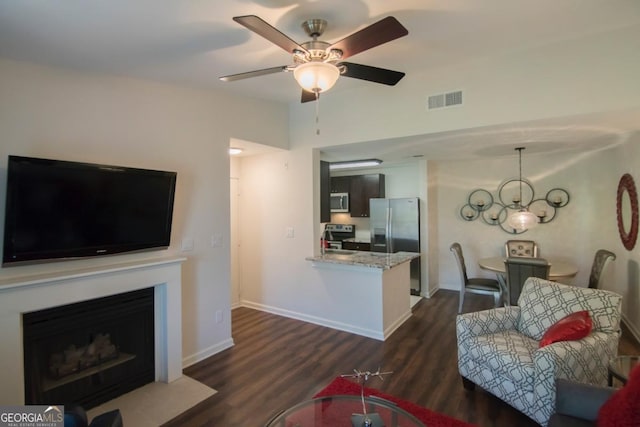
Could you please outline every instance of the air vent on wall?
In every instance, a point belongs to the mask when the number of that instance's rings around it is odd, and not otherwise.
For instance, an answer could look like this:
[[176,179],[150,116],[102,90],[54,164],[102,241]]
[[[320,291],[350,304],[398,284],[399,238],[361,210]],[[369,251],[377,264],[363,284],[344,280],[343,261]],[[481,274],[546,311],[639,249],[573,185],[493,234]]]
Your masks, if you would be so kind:
[[433,95],[428,97],[428,110],[433,109],[447,107],[462,104],[462,91],[456,91],[443,94]]

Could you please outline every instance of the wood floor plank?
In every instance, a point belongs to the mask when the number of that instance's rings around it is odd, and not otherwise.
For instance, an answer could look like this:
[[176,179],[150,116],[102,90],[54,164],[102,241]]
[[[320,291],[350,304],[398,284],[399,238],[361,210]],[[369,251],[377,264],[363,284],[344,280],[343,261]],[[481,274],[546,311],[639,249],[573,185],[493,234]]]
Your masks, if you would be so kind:
[[[534,427],[538,425],[508,405],[479,388],[470,393],[463,389],[457,369],[457,351],[455,331],[458,297],[457,292],[439,291],[432,298],[421,300],[414,308],[412,317],[384,342],[247,308],[238,308],[232,311],[232,331],[235,346],[185,369],[185,374],[215,389],[218,393],[167,423],[163,427],[195,427],[200,426],[233,427],[261,427],[276,413],[313,396],[339,374],[350,373],[353,369],[374,370],[380,367],[394,372],[383,382],[373,378],[367,385],[436,411],[484,427]],[[490,308],[493,302],[491,297],[468,294],[465,298],[465,311],[475,311]],[[628,331],[624,330],[619,349],[621,354],[640,354],[640,344],[630,338]]]

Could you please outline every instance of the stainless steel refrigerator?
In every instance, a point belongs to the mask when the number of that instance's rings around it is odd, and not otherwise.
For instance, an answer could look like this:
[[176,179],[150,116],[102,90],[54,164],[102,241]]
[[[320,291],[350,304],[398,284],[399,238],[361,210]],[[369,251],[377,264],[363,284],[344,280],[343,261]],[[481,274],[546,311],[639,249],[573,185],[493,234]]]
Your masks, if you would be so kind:
[[[420,219],[419,198],[370,199],[371,250],[375,252],[395,253],[400,251],[415,252],[420,253]],[[421,289],[420,258],[411,260],[411,294],[419,296]]]

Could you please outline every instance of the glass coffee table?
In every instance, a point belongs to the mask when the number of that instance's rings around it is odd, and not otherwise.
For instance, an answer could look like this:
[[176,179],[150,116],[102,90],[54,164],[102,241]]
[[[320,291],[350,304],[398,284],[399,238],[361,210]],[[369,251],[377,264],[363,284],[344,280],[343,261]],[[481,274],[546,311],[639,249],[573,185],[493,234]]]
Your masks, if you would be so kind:
[[[302,402],[276,415],[264,427],[346,427],[363,426],[363,403],[360,395],[335,395],[317,398]],[[364,398],[367,414],[373,422],[372,427],[427,427],[414,416],[396,405],[392,402],[384,399],[369,396]]]
[[613,386],[613,379],[615,378],[625,384],[631,371],[635,368],[636,365],[640,364],[640,356],[634,355],[622,355],[611,360],[608,367],[608,385]]

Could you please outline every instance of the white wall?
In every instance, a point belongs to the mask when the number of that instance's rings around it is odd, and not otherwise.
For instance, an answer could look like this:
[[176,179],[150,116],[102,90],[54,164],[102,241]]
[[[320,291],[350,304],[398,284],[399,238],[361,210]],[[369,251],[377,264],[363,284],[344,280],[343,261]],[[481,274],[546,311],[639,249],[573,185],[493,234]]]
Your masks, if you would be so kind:
[[[189,257],[183,268],[183,353],[186,363],[191,363],[232,344],[230,324],[229,185],[230,168],[227,151],[231,137],[256,141],[282,148],[288,145],[286,107],[254,100],[245,100],[211,92],[165,85],[147,81],[88,74],[4,60],[0,60],[0,128],[3,134],[0,149],[0,169],[6,171],[7,155],[19,155],[177,171],[177,188],[170,250],[158,252],[0,269],[0,278],[49,271],[57,271],[90,265],[160,256],[179,252],[181,240],[186,237],[194,239],[195,250],[181,254]],[[222,236],[223,248],[212,248],[209,241],[214,233]],[[0,198],[0,212],[4,212],[4,181]],[[219,310],[223,316],[223,323],[215,323],[215,314]],[[239,115],[252,117],[251,122],[236,119]]]

